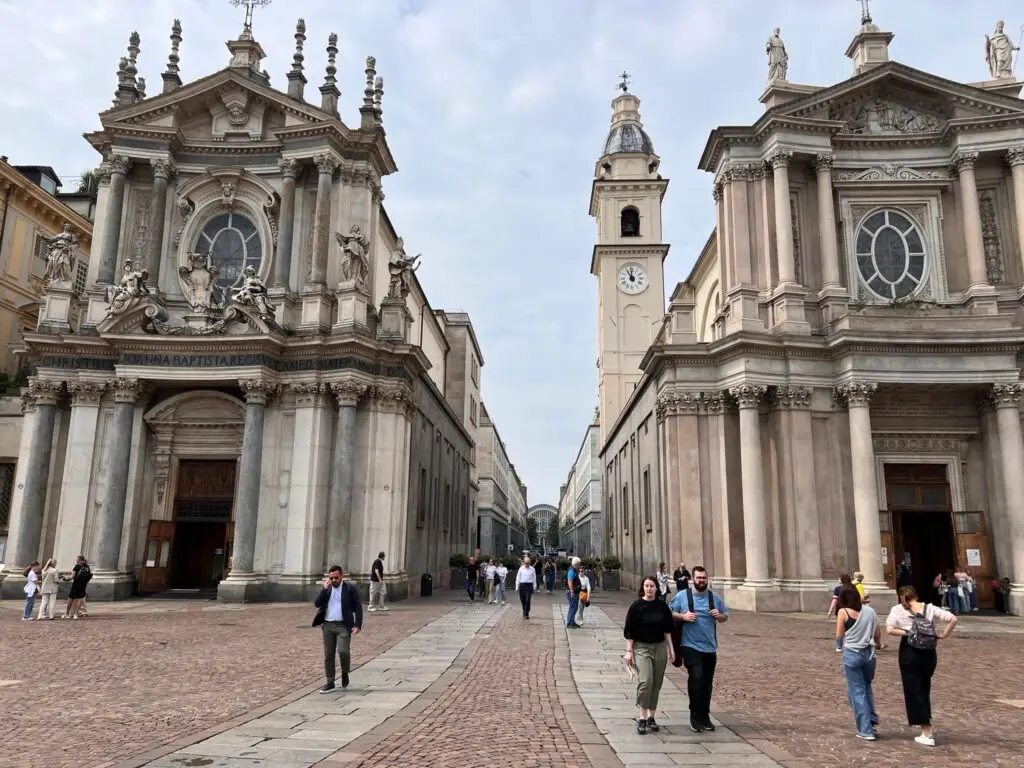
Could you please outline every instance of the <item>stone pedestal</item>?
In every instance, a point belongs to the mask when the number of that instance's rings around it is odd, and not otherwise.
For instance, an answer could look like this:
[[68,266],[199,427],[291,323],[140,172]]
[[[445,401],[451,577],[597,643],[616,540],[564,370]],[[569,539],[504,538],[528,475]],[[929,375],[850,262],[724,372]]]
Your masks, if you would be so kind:
[[110,305],[107,299],[106,286],[96,285],[88,289],[82,298],[85,300],[84,313],[79,322],[80,333],[91,334],[96,334],[96,327],[106,318]]
[[998,292],[994,287],[988,284],[982,284],[978,285],[972,285],[967,291],[965,295],[965,301],[971,313],[977,315],[994,315],[998,313]]
[[779,285],[773,293],[771,299],[773,320],[772,331],[776,333],[799,335],[809,335],[811,330],[810,325],[807,321],[804,305],[806,292],[800,285],[793,283]]
[[334,334],[354,331],[360,333],[369,334],[368,314],[370,295],[365,285],[356,281],[350,280],[339,283],[336,293],[336,298],[338,310],[337,319],[332,328]]
[[310,284],[306,286],[300,297],[301,306],[299,321],[296,327],[296,333],[300,335],[312,335],[329,332],[331,323],[335,299],[323,285]]
[[134,596],[136,585],[134,576],[113,571],[103,571],[95,570],[93,578],[88,585],[88,600],[93,601],[112,601],[123,600]]
[[54,281],[48,287],[43,297],[43,302],[40,308],[37,325],[37,331],[41,333],[60,334],[66,334],[71,332],[70,320],[74,293],[72,283],[68,281]]
[[262,602],[266,601],[268,586],[265,577],[254,574],[239,574],[233,573],[219,583],[217,589],[217,599],[222,602],[235,603],[241,603]]
[[823,288],[818,294],[817,300],[821,316],[822,325],[828,325],[849,314],[849,296],[845,288],[837,286]]
[[725,325],[725,333],[729,334],[742,331],[764,331],[764,324],[760,316],[759,301],[759,292],[756,288],[749,286],[739,286],[729,291],[726,300],[728,307],[728,312]]
[[209,313],[201,312],[191,312],[187,313],[183,316],[183,320],[186,326],[194,329],[201,330],[207,329],[216,322],[216,318]]
[[413,322],[413,318],[406,305],[405,299],[401,298],[387,297],[382,302],[380,312],[380,324],[378,330],[379,337],[386,340],[404,343],[408,343],[410,330]]

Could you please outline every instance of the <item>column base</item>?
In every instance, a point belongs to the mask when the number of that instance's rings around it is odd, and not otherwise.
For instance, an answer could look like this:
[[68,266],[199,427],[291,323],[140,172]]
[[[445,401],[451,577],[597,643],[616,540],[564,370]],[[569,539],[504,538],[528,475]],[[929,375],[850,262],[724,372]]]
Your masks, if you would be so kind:
[[266,602],[267,582],[265,576],[252,573],[241,574],[231,573],[227,578],[219,583],[217,589],[217,601],[236,603]]
[[115,601],[127,599],[135,595],[136,588],[136,581],[134,576],[126,573],[109,571],[96,571],[88,586],[87,593],[89,601]]
[[20,570],[18,571],[6,571],[0,575],[0,599],[9,599],[14,600],[19,599],[24,600],[26,596],[24,592],[24,588],[27,580]]
[[1010,587],[1009,602],[1010,613],[1017,616],[1024,616],[1024,584],[1019,584],[1011,583]]
[[311,603],[315,599],[321,588],[324,574],[312,573],[305,574],[284,574],[265,584],[264,593],[264,599],[269,602],[284,602]]
[[741,286],[731,290],[727,296],[726,301],[728,308],[724,331],[726,335],[734,333],[748,331],[761,332],[765,330],[764,323],[761,317],[759,303],[759,291],[755,288],[748,286]]
[[761,612],[795,612],[801,610],[800,593],[782,591],[774,581],[744,581],[741,587],[725,590],[723,595],[728,607],[746,611]]
[[795,283],[786,283],[778,286],[770,297],[772,322],[771,329],[774,333],[794,335],[811,335],[811,325],[807,322],[804,302],[807,293],[803,287]]
[[989,284],[971,286],[965,294],[965,302],[971,314],[984,315],[993,315],[998,313],[998,293],[996,289]]
[[295,330],[298,335],[312,335],[329,333],[335,300],[323,285],[307,285],[300,296],[301,305],[299,321]]
[[823,596],[828,594],[833,586],[832,582],[819,579],[783,579],[779,581],[780,591],[795,595],[799,602],[799,612],[816,612],[821,609]]

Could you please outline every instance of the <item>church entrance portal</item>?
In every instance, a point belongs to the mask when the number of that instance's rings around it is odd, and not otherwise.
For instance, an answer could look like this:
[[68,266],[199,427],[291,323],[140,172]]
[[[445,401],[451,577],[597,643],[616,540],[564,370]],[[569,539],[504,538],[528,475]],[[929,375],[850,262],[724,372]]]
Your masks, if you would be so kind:
[[172,521],[151,521],[147,545],[147,558],[140,582],[140,592],[154,592],[168,589],[199,590],[213,589],[228,574],[233,536],[233,507],[237,460],[181,460],[178,466],[178,478]]
[[970,566],[978,586],[979,605],[986,607],[992,599],[988,583],[992,576],[992,561],[989,553],[984,514],[980,511],[954,512],[946,464],[917,464],[885,463],[884,467],[887,510],[882,513],[883,546],[886,550],[885,575],[890,586],[895,587],[896,567],[908,553],[912,568],[911,582],[923,600],[939,604],[941,598],[932,583],[936,575],[961,565]]

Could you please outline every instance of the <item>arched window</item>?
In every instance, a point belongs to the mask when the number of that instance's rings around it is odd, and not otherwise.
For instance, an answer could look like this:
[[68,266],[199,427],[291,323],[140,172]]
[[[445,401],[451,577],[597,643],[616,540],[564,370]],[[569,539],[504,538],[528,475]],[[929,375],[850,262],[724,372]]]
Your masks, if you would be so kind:
[[883,210],[872,214],[863,221],[857,233],[856,248],[857,267],[861,278],[868,289],[878,297],[891,301],[909,296],[916,292],[924,279],[926,263],[926,251],[923,237],[917,226],[905,214],[892,210]]
[[204,255],[209,255],[211,266],[216,266],[220,272],[218,283],[225,288],[234,286],[240,282],[245,267],[250,265],[259,270],[262,256],[262,244],[257,229],[250,219],[236,211],[217,215],[204,226],[197,239],[195,250]]
[[636,237],[640,235],[640,215],[638,209],[632,206],[627,206],[622,210],[620,221],[622,237]]

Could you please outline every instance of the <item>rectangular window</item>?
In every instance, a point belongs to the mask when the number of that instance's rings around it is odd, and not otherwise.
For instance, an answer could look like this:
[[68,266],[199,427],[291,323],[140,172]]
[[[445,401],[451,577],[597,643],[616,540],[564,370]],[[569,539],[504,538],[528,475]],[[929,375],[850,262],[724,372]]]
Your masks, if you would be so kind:
[[622,486],[622,504],[623,526],[624,534],[629,535],[629,527],[631,511],[629,501],[629,485],[627,483]]
[[0,465],[0,531],[6,531],[8,527],[11,503],[13,494],[16,462],[2,462]]
[[48,236],[41,233],[36,233],[33,248],[34,253],[32,263],[31,274],[40,278],[45,275],[47,264],[47,259],[48,247],[47,249]]
[[471,395],[470,400],[470,420],[473,425],[477,426],[477,421],[478,417],[477,412],[477,402],[474,396]]
[[614,495],[609,493],[607,502],[608,506],[608,519],[607,528],[609,532],[609,537],[614,539],[615,530],[614,505]]
[[439,517],[440,509],[439,510],[440,498],[439,480],[435,477],[433,480],[433,503],[431,513],[431,518],[435,520]]
[[427,502],[427,470],[421,464],[418,494],[417,526],[422,528],[425,523]]
[[84,292],[87,283],[88,263],[83,260],[79,260],[76,266],[73,287],[76,294],[80,295]]
[[447,532],[449,525],[449,520],[451,513],[450,505],[451,497],[451,488],[450,484],[445,482],[444,503],[443,526],[443,531]]
[[651,491],[650,480],[649,467],[643,471],[643,506],[644,522],[645,526],[648,531],[652,529]]

